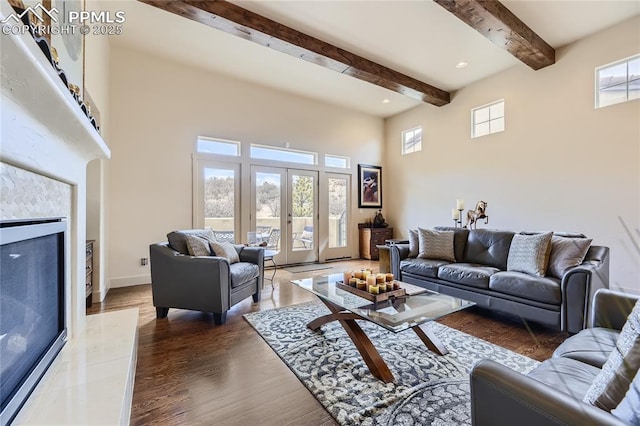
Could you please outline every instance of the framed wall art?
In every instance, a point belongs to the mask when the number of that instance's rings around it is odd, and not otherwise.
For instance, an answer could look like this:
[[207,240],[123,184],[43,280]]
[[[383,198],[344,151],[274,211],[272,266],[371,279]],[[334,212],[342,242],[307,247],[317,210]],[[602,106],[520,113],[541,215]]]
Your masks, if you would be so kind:
[[359,208],[382,208],[381,171],[381,167],[377,166],[358,164],[358,190],[359,188],[358,198]]

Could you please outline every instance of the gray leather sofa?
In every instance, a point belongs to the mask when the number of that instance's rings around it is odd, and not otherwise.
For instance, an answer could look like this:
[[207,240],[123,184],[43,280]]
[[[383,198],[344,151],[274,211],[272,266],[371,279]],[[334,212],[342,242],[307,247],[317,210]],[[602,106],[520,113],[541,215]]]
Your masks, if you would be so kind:
[[250,296],[255,302],[259,302],[263,279],[264,249],[260,247],[245,247],[241,245],[235,245],[240,261],[231,265],[225,257],[213,256],[189,256],[185,235],[202,235],[205,230],[186,230],[173,232],[167,235],[170,242],[150,244],[150,254],[153,302],[158,318],[166,317],[170,308],[187,309],[213,313],[215,324],[225,324],[227,312],[231,307]]
[[582,264],[566,271],[561,279],[551,276],[539,277],[520,272],[507,271],[507,260],[512,239],[515,233],[510,231],[438,227],[437,230],[454,230],[454,250],[456,262],[409,257],[409,244],[397,244],[390,247],[391,266],[392,272],[397,279],[435,291],[475,302],[478,306],[516,315],[525,320],[531,320],[559,330],[577,333],[587,326],[589,302],[597,289],[608,288],[609,276],[609,248],[591,245]]
[[627,424],[610,413],[582,401],[585,395],[615,346],[620,331],[639,296],[633,296],[606,290],[599,290],[594,297],[593,308],[594,316],[590,327],[569,338],[556,349],[552,358],[543,362],[526,376],[491,360],[484,360],[476,364],[471,373],[471,395],[472,425],[477,426],[504,426],[516,424],[520,426],[534,426],[554,424],[571,425],[622,425]]

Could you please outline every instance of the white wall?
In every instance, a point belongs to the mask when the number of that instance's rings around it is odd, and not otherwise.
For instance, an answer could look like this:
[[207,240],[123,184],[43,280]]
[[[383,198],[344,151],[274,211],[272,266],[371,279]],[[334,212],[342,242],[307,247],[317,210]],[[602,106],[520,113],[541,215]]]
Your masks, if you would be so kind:
[[[640,16],[616,26],[558,50],[556,64],[538,71],[519,65],[465,88],[454,95],[451,104],[441,108],[425,105],[386,120],[385,201],[390,221],[406,237],[408,227],[444,225],[452,225],[451,212],[457,198],[466,199],[466,209],[473,208],[478,199],[487,201],[490,223],[479,227],[521,230],[579,231],[594,239],[594,244],[609,246],[611,250],[611,285],[640,293],[640,254],[633,245],[640,243],[640,100],[594,110],[594,68],[640,52]],[[470,138],[470,109],[502,98],[506,101],[506,131],[475,139]],[[422,125],[424,141],[422,152],[405,156],[400,155],[400,131]]]
[[[92,300],[99,302],[103,300],[108,290],[107,272],[108,268],[108,257],[105,249],[108,245],[107,224],[107,195],[106,190],[108,171],[108,160],[98,159],[89,163],[87,167],[87,239],[94,240],[93,283],[94,291]],[[109,72],[110,50],[108,36],[88,34],[85,38],[85,55],[84,86],[85,92],[89,93],[93,101],[92,112],[99,113],[102,137],[108,145],[109,113]],[[103,10],[102,2],[98,0],[86,0],[85,10]]]
[[[109,240],[110,278],[112,287],[149,282],[149,268],[140,266],[140,258],[149,256],[148,244],[165,240],[168,232],[192,227],[192,155],[198,135],[240,140],[248,147],[249,142],[281,146],[288,141],[292,148],[350,156],[353,162],[353,182],[357,182],[357,163],[381,164],[384,133],[384,120],[364,114],[266,88],[145,54],[141,52],[115,47],[111,49],[110,102],[110,147],[113,155],[109,165]],[[353,256],[358,257],[357,222],[374,214],[373,210],[357,211],[357,193],[353,193],[353,204],[355,217],[352,221]],[[243,192],[242,201],[248,206],[249,195]]]

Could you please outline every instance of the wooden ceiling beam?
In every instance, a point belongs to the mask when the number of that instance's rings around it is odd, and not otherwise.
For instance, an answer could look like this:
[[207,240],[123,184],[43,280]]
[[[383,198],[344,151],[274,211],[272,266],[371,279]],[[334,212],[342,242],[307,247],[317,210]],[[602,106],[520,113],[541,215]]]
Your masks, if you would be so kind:
[[181,0],[177,1],[155,0],[138,0],[150,5],[273,49],[385,88],[436,106],[441,106],[450,103],[450,94],[445,91],[313,37],[228,2],[220,0],[210,1],[197,1]]
[[491,0],[433,0],[438,4],[470,26],[482,34],[496,45],[504,49],[533,69],[537,70],[555,63],[555,50],[499,1]]

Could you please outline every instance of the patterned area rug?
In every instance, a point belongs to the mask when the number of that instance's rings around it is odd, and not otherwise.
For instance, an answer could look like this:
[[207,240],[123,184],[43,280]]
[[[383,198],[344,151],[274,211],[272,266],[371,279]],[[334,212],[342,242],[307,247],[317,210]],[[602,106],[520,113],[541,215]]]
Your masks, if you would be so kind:
[[438,323],[431,323],[432,330],[450,351],[446,356],[439,356],[429,351],[411,329],[395,334],[367,321],[358,321],[386,362],[396,379],[395,383],[383,383],[372,376],[357,350],[339,323],[335,322],[324,325],[321,332],[316,333],[305,327],[308,322],[330,311],[319,302],[312,302],[282,308],[246,314],[246,319],[337,421],[343,425],[470,425],[469,373],[473,365],[481,359],[490,358],[524,374],[538,365],[536,361]]

